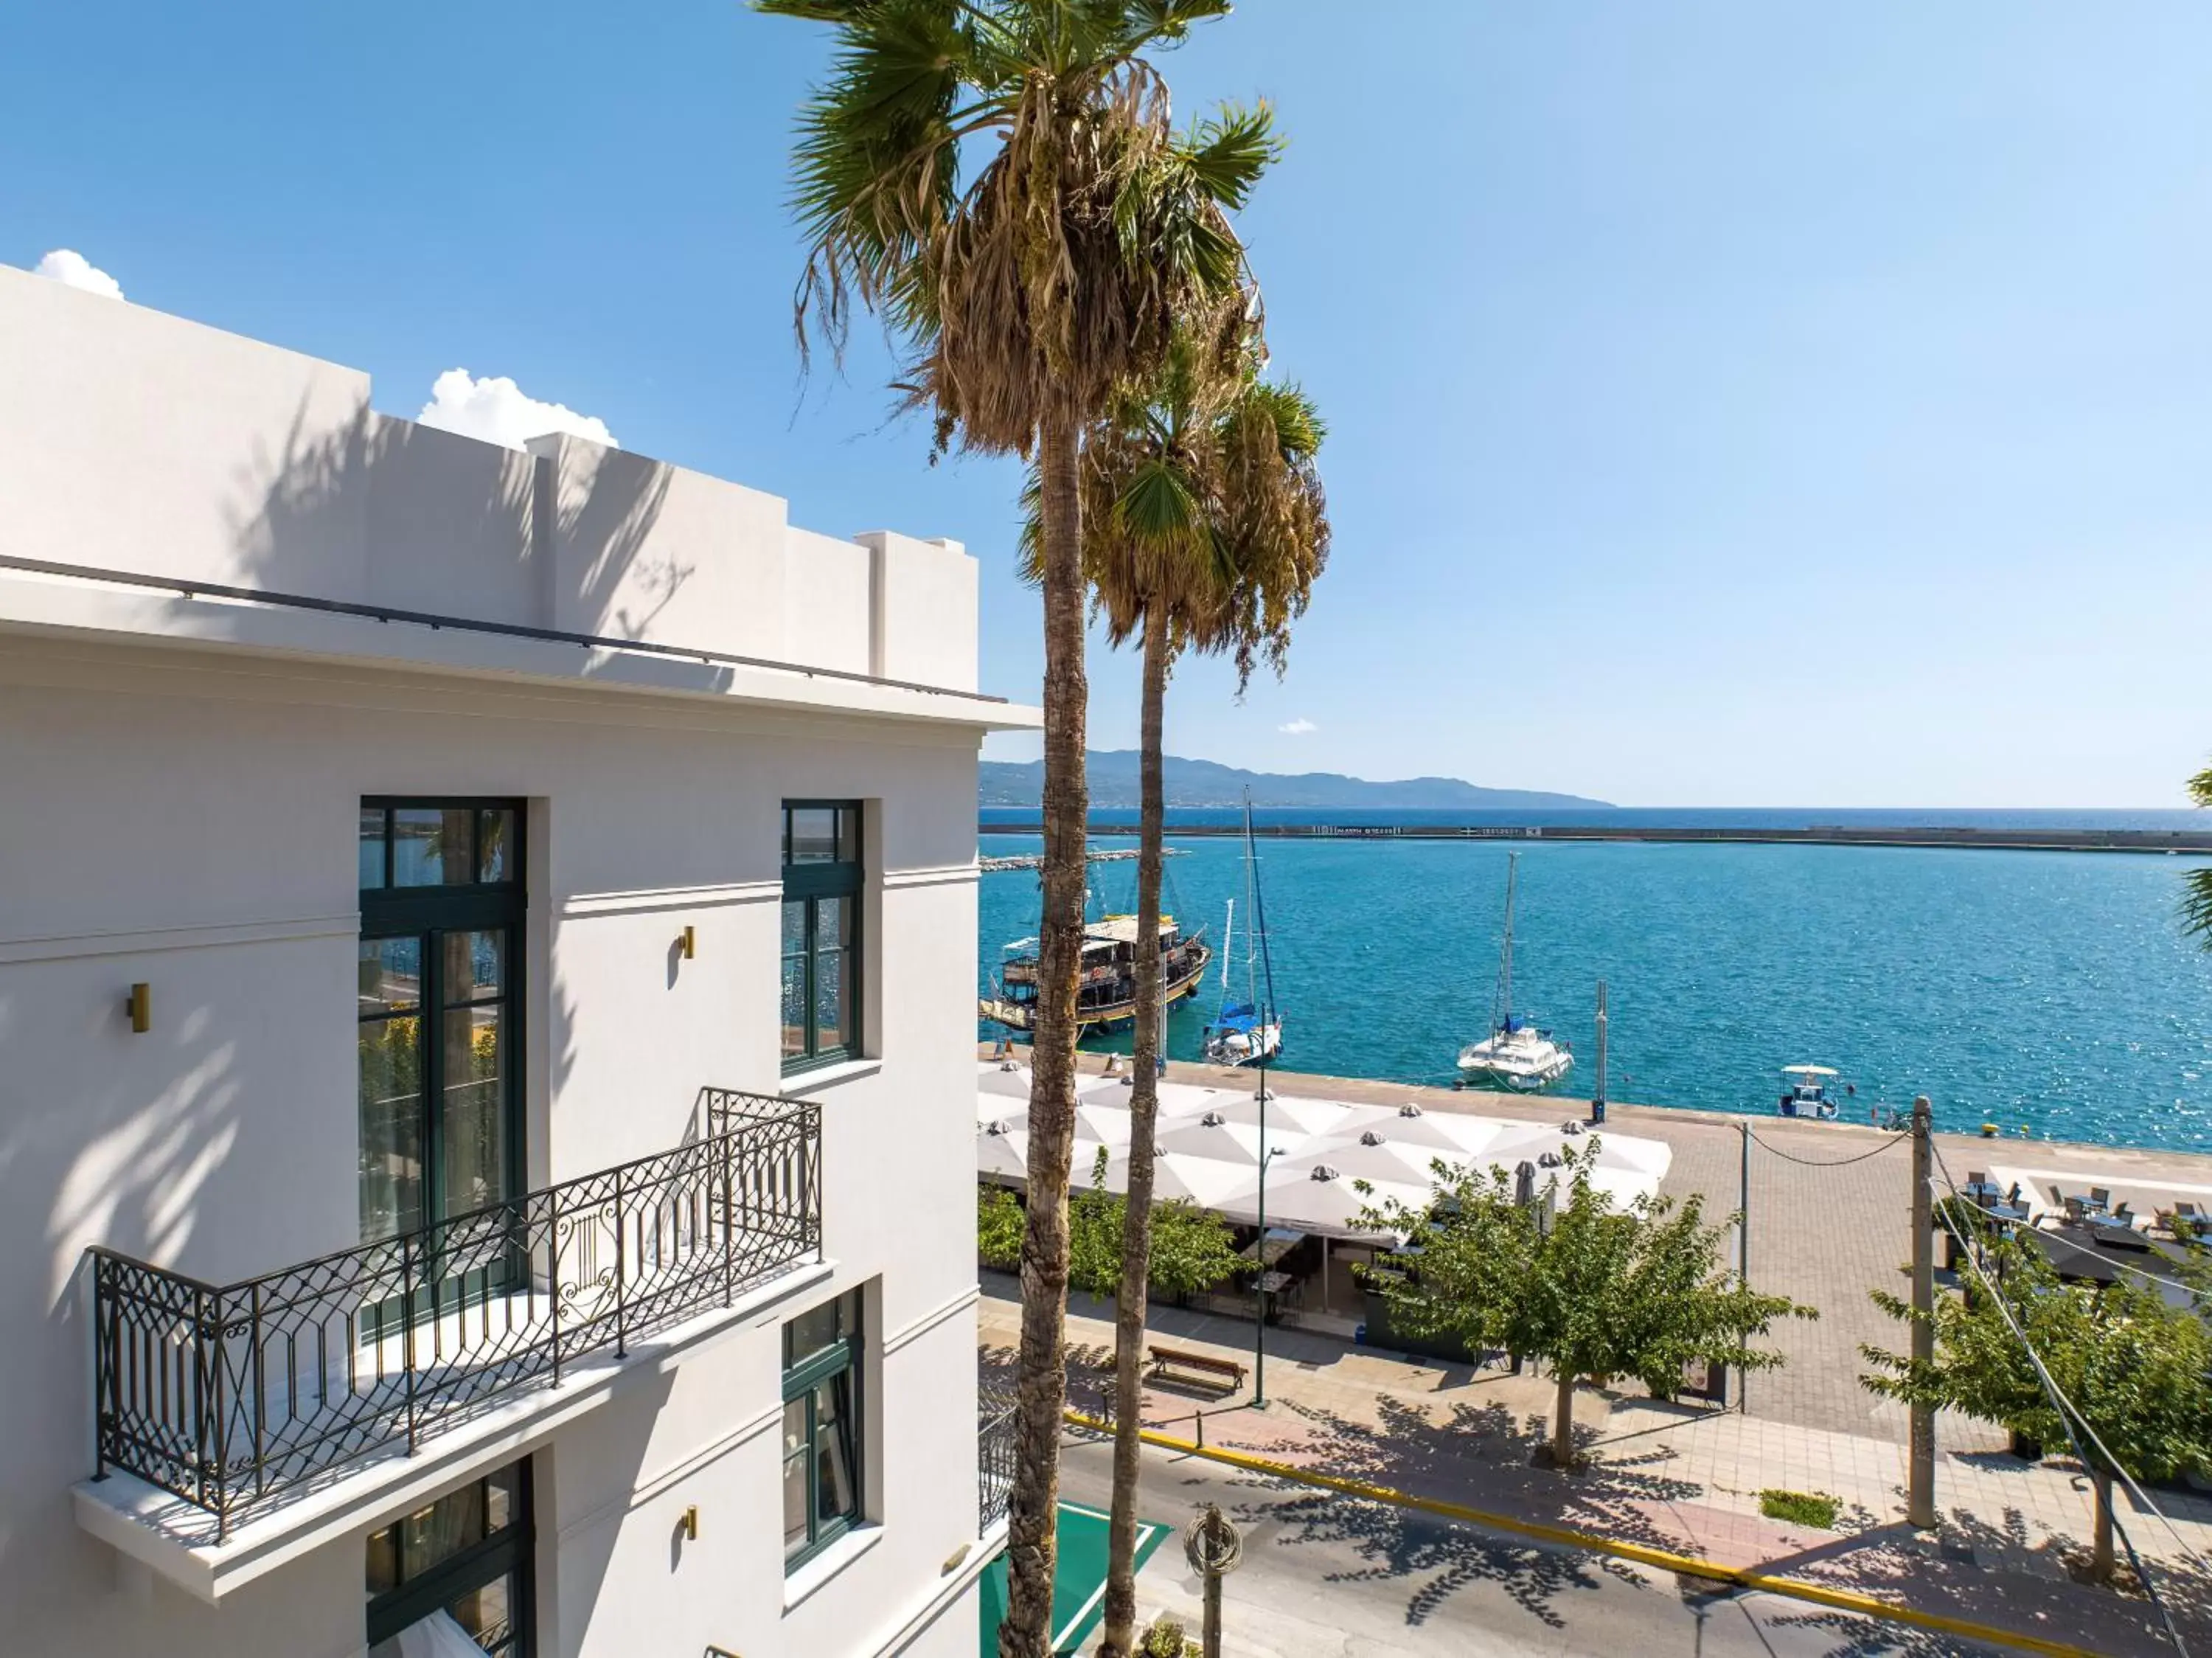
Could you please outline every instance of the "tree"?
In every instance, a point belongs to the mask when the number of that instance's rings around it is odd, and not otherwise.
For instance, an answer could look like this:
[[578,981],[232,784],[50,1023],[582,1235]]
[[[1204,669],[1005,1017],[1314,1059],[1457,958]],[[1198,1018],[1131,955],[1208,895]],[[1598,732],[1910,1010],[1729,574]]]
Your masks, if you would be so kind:
[[1598,1146],[1594,1137],[1582,1149],[1568,1149],[1556,1176],[1565,1192],[1547,1221],[1543,1203],[1516,1203],[1512,1179],[1502,1167],[1456,1173],[1437,1164],[1436,1201],[1417,1210],[1395,1201],[1362,1212],[1361,1225],[1407,1238],[1407,1271],[1370,1270],[1368,1280],[1385,1295],[1394,1326],[1419,1337],[1458,1336],[1471,1350],[1494,1350],[1548,1363],[1558,1383],[1548,1456],[1556,1466],[1571,1466],[1573,1388],[1578,1378],[1635,1375],[1657,1397],[1680,1391],[1685,1365],[1696,1361],[1759,1370],[1781,1366],[1782,1355],[1749,1345],[1781,1317],[1815,1318],[1814,1309],[1739,1285],[1722,1263],[1723,1225],[1706,1225],[1698,1196],[1681,1203],[1641,1196],[1624,1210],[1589,1180]]
[[855,306],[879,315],[906,357],[900,387],[910,406],[933,414],[939,446],[1034,456],[1040,479],[1045,654],[1042,902],[1016,1411],[1016,1477],[1010,1500],[1008,1611],[999,1637],[1004,1658],[1042,1658],[1048,1643],[1067,1264],[1067,1198],[1074,1117],[1075,1013],[1085,878],[1084,588],[1080,570],[1080,434],[1117,384],[1150,373],[1165,350],[1173,320],[1237,285],[1245,261],[1225,215],[1253,177],[1256,158],[1231,146],[1184,146],[1172,132],[1166,83],[1148,55],[1229,9],[1228,0],[755,0],[759,9],[832,25],[837,46],[830,74],[802,108],[793,164],[795,211],[811,246],[794,301],[802,353],[810,321],[841,353]]
[[[2185,931],[2197,937],[2207,949],[2212,949],[2212,866],[2205,866],[2186,874],[2183,911]],[[2191,777],[2187,786],[2194,806],[2212,808],[2212,765]]]
[[[1283,671],[1291,621],[1304,613],[1328,552],[1329,527],[1316,458],[1325,431],[1312,403],[1296,387],[1266,381],[1255,296],[1237,293],[1179,326],[1158,375],[1123,388],[1086,435],[1082,467],[1084,568],[1115,646],[1141,637],[1140,810],[1135,929],[1139,940],[1156,940],[1160,923],[1164,830],[1164,697],[1171,667],[1183,651],[1235,653],[1240,695],[1258,660]],[[1146,1310],[1147,1261],[1163,1016],[1158,953],[1143,947],[1137,951],[1128,1191],[1116,1332],[1118,1398],[1138,1397]],[[1135,1637],[1136,1490],[1142,1425],[1133,1411],[1117,1417],[1102,1655],[1127,1658]],[[1190,142],[1272,156],[1275,148],[1264,107],[1203,124]],[[1034,477],[1025,496],[1024,574],[1042,576],[1040,492]]]
[[[1247,1265],[1233,1247],[1231,1229],[1226,1221],[1182,1198],[1155,1204],[1152,1213],[1154,1241],[1149,1261],[1151,1287],[1164,1295],[1176,1296],[1209,1289],[1232,1277]],[[1075,1195],[1071,1203],[1071,1283],[1103,1299],[1115,1295],[1123,1280],[1122,1242],[1127,1206],[1126,1198],[1106,1189],[1107,1154],[1102,1149],[1094,1164],[1090,1188]],[[1023,1225],[1020,1204],[1010,1191],[985,1184],[979,1186],[978,1254],[986,1264],[1005,1271],[1018,1264]]]
[[[2090,1576],[2108,1582],[2114,1566],[2111,1485],[2116,1472],[2158,1480],[2212,1466],[2212,1334],[2196,1313],[2170,1308],[2156,1290],[2123,1281],[2098,1289],[2066,1283],[2039,1250],[2011,1238],[1984,1234],[1978,1242],[1984,1265],[1961,1292],[1940,1297],[1932,1313],[1936,1356],[1928,1368],[1869,1344],[1861,1352],[1874,1371],[1861,1377],[1870,1392],[1909,1404],[1954,1409],[2044,1445],[2078,1444],[2092,1479],[2094,1537]],[[1909,1326],[1918,1316],[1908,1302],[1879,1289],[1871,1297],[1883,1311]],[[2072,1419],[2054,1402],[2030,1357],[2031,1350],[2072,1408]],[[2108,1460],[2081,1430],[2085,1425],[2111,1454]]]

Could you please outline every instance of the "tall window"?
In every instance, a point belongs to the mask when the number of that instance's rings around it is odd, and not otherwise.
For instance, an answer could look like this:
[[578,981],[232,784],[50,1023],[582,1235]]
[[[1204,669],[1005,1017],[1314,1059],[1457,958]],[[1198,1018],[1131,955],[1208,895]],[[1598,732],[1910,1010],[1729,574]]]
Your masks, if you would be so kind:
[[860,901],[864,876],[860,856],[860,812],[857,802],[787,802],[783,812],[781,960],[782,1059],[787,1072],[860,1053],[858,1013],[860,984]]
[[417,1229],[514,1196],[521,1169],[519,1073],[520,944],[526,899],[521,876],[521,802],[511,801],[368,801],[362,802],[358,841],[362,934],[358,947],[357,995],[361,1230],[365,1241]]
[[530,1658],[532,1528],[529,1464],[524,1460],[449,1493],[372,1534],[367,1544],[367,1616],[369,1658],[444,1658],[476,1649],[506,1658]]
[[862,1349],[862,1292],[855,1290],[811,1310],[783,1326],[783,1496],[787,1570],[848,1532],[860,1520],[862,1464],[860,1386]]

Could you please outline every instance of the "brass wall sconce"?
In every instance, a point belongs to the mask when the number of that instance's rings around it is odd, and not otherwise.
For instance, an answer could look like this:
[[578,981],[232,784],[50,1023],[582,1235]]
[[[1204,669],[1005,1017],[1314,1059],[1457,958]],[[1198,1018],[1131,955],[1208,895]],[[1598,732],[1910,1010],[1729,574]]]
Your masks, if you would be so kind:
[[699,1534],[699,1509],[696,1504],[686,1507],[680,1523],[684,1538],[690,1541],[696,1541]]
[[149,984],[140,982],[131,985],[124,1008],[134,1033],[148,1033],[151,1028]]
[[682,959],[688,960],[696,959],[696,926],[687,923],[679,936],[679,949]]

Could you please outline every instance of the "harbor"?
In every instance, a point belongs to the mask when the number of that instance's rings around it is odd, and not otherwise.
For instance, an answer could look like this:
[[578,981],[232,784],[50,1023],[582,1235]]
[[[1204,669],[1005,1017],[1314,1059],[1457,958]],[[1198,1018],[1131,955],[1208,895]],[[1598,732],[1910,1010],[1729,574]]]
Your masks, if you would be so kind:
[[[2212,823],[2203,829],[2010,828],[1946,826],[1893,826],[1845,825],[1788,826],[1569,823],[1518,825],[1460,825],[1426,823],[1358,823],[1316,820],[1300,823],[1261,822],[1251,832],[1267,839],[1360,841],[1523,841],[1926,848],[2164,854],[2212,856]],[[1245,833],[1243,825],[1185,821],[1167,826],[1168,838],[1236,838]],[[1041,823],[995,821],[980,821],[981,836],[1042,836]],[[1089,832],[1095,838],[1133,837],[1134,829],[1095,824]]]
[[[1845,1123],[1929,1095],[1939,1129],[1977,1134],[1986,1122],[2005,1138],[2212,1149],[2212,957],[2193,948],[2175,923],[2187,858],[1855,846],[1272,838],[1255,824],[1284,1063],[1303,1072],[1449,1085],[1467,1048],[1492,1035],[1509,859],[1520,853],[1511,1016],[1571,1048],[1574,1069],[1558,1087],[1586,1094],[1595,1084],[1597,984],[1609,986],[1609,1085],[1617,1095],[1694,1111],[1775,1112],[1781,1066],[1811,1062],[1834,1069],[1838,1110]],[[1218,948],[1232,899],[1238,920],[1227,988],[1218,964],[1168,1018],[1164,1050],[1172,1060],[1199,1061],[1225,994],[1245,1001],[1246,863],[1241,835],[1182,838],[1168,864],[1163,902],[1179,924]],[[1036,878],[1015,872],[982,880],[977,984],[988,996],[1013,944],[1037,933]],[[1117,862],[1091,873],[1093,920],[1133,909],[1133,864]],[[1034,851],[1036,842],[992,836],[982,845],[992,854]],[[1129,1050],[1127,1032],[1097,1033],[1085,1045]]]
[[[1417,1108],[1425,1119],[1468,1118],[1510,1125],[1584,1125],[1584,1135],[1663,1146],[1665,1155],[1638,1161],[1657,1168],[1656,1195],[1680,1203],[1697,1198],[1711,1218],[1747,1210],[1750,1282],[1817,1308],[1819,1320],[1778,1323],[1771,1340],[1789,1362],[1752,1381],[1739,1403],[1751,1417],[1794,1427],[1903,1443],[1909,1417],[1904,1407],[1879,1399],[1859,1385],[1862,1344],[1896,1347],[1904,1332],[1869,1301],[1870,1290],[1897,1288],[1911,1248],[1909,1137],[1865,1125],[1609,1102],[1604,1124],[1591,1129],[1589,1100],[1401,1084],[1273,1070],[1266,1073],[1272,1114],[1279,1100],[1287,1121],[1303,1101],[1353,1107]],[[1972,1175],[1993,1170],[2079,1190],[2160,1191],[2169,1205],[2188,1201],[2212,1209],[2212,1155],[2052,1143],[1993,1145],[1974,1135],[1936,1134],[1938,1169],[1963,1188]],[[1332,1312],[1304,1316],[1292,1308],[1291,1325],[1355,1346],[1358,1325],[1338,1244],[1324,1289]],[[1222,1099],[1255,1094],[1260,1079],[1250,1069],[1171,1061],[1164,1079],[1181,1089],[1217,1090]],[[1000,1121],[1014,1108],[1027,1071],[1000,1072],[994,1044],[979,1045],[979,1122]],[[2004,1436],[1963,1422],[1950,1425],[1948,1443],[1960,1449],[2002,1450]],[[1108,1073],[1108,1056],[1080,1055],[1079,1088],[1088,1091]],[[999,1155],[1000,1136],[979,1127],[980,1155]],[[1290,1213],[1279,1195],[1269,1199],[1273,1214]],[[1078,1180],[1088,1180],[1088,1161],[1079,1155]],[[1241,1199],[1230,1207],[1249,1220]]]

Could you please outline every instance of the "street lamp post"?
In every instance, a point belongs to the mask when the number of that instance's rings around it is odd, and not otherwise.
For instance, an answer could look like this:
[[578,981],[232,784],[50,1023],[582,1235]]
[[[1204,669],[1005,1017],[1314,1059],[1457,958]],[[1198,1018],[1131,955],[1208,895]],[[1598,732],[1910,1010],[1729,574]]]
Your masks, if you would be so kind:
[[1257,1101],[1259,1109],[1259,1174],[1257,1213],[1259,1233],[1255,1247],[1258,1269],[1255,1285],[1255,1389],[1253,1407],[1265,1408],[1264,1368],[1268,1264],[1267,1259],[1266,1181],[1268,1166],[1281,1150],[1268,1144],[1266,1107],[1268,1097],[1263,1045]]
[[1266,1244],[1267,1232],[1265,1202],[1267,1170],[1270,1159],[1267,1138],[1266,1107],[1267,1098],[1265,1033],[1263,1027],[1260,1033],[1261,1050],[1257,1099],[1259,1119],[1258,1237],[1255,1246],[1258,1264],[1255,1292],[1255,1409],[1265,1407],[1264,1375],[1267,1280]]

